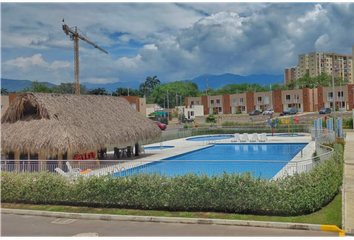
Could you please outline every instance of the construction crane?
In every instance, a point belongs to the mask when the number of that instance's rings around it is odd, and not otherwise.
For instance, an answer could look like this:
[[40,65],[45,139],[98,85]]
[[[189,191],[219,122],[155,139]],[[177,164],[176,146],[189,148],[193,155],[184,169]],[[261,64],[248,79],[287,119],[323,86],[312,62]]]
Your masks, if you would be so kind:
[[105,53],[108,54],[108,52],[86,38],[80,34],[79,35],[77,26],[75,26],[74,31],[70,29],[68,25],[65,24],[64,19],[62,21],[63,23],[62,28],[65,33],[70,36],[70,40],[75,42],[74,43],[74,56],[75,76],[75,94],[79,95],[80,93],[79,73],[79,39],[80,39],[86,42]]

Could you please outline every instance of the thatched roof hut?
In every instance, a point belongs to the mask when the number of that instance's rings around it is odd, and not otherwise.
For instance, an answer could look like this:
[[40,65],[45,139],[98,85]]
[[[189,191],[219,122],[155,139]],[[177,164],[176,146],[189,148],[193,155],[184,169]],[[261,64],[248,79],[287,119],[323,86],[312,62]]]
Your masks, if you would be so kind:
[[47,156],[53,156],[59,153],[70,152],[87,151],[90,149],[97,149],[109,145],[122,145],[129,146],[145,140],[156,139],[161,138],[161,131],[155,123],[138,113],[124,98],[107,96],[87,95],[80,95],[45,93],[23,93],[16,98],[2,117],[1,122],[1,145],[2,151],[11,152],[23,152],[38,153]]

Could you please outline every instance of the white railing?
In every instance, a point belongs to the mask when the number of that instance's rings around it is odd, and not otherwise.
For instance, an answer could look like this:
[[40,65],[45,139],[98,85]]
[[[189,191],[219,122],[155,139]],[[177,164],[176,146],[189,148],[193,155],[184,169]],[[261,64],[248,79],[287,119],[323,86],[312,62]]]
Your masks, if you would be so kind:
[[[134,157],[121,160],[78,160],[15,160],[1,160],[1,171],[11,171],[20,172],[24,171],[31,172],[49,171],[55,174],[69,177],[86,176],[94,175],[98,176],[110,174],[116,177],[130,175],[138,173],[154,173],[170,175],[177,174],[182,175],[192,171],[190,169],[196,169],[200,173],[205,173],[211,175],[225,172],[223,171],[241,173],[247,171],[251,171],[255,173],[255,177],[261,176],[270,179],[274,179],[288,175],[293,175],[294,173],[309,172],[317,165],[322,163],[333,156],[334,150],[324,144],[334,142],[334,132],[325,133],[322,131],[317,131],[317,137],[315,137],[315,145],[316,155],[306,159],[302,159],[302,151],[298,152],[296,157],[290,161],[236,160],[162,160],[158,159],[152,160],[134,159]],[[75,169],[75,172],[71,172],[68,165]],[[276,173],[273,172],[276,168],[281,169]],[[290,156],[293,158],[295,154],[293,151]],[[316,135],[316,131],[313,130],[311,134]],[[63,171],[54,170],[58,168]],[[272,172],[273,174],[267,174]]]

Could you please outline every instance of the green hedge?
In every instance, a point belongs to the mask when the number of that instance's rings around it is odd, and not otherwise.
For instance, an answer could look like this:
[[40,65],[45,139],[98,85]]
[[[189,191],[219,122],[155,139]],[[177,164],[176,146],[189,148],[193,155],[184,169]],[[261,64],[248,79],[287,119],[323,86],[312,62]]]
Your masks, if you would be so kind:
[[260,178],[256,179],[249,173],[239,175],[225,173],[221,175],[209,177],[205,175],[189,174],[182,176],[169,177],[156,175],[139,175],[116,178],[109,176],[82,178],[71,181],[65,178],[48,172],[34,173],[25,173],[1,172],[1,202],[43,204],[58,204],[88,206],[113,207],[178,211],[204,211],[242,213],[269,215],[298,215],[310,213],[318,210],[329,203],[337,194],[342,183],[343,169],[343,146],[338,144],[338,156],[341,164],[337,164],[333,158],[318,166],[309,173],[298,174],[271,181]]

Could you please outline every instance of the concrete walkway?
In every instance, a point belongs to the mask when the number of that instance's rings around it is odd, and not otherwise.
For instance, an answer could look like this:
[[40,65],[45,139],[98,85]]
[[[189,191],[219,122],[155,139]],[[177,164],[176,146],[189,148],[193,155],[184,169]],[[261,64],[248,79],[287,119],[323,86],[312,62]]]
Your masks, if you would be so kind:
[[344,167],[343,186],[342,213],[343,211],[342,218],[342,227],[345,231],[346,234],[354,234],[354,132],[346,132],[346,143],[344,155]]

